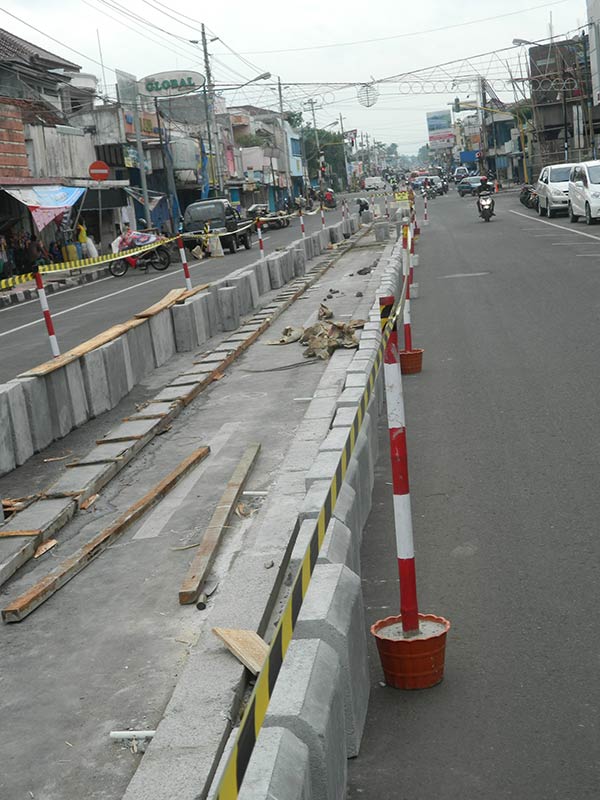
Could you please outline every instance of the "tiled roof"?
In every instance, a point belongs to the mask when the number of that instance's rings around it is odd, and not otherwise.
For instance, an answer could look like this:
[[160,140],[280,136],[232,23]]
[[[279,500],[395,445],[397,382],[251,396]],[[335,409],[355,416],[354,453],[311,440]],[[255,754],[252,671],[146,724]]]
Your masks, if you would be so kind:
[[0,104],[5,104],[21,108],[21,116],[24,123],[36,124],[40,123],[51,126],[65,124],[65,117],[61,114],[59,110],[42,101],[31,100],[14,98],[0,97]]
[[80,71],[80,66],[27,41],[3,29],[0,29],[0,61],[19,62],[32,65],[39,65],[49,69],[62,69]]

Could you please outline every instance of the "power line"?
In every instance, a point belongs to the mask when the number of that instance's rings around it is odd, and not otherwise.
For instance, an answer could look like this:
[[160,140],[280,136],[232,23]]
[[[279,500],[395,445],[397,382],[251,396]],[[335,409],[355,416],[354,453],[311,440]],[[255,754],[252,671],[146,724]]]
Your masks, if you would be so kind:
[[327,49],[339,47],[346,47],[388,41],[450,30],[467,26],[496,20],[562,4],[570,0],[555,0],[547,3],[497,15],[444,26],[383,37],[330,44],[262,51],[244,51],[243,55],[261,55]]

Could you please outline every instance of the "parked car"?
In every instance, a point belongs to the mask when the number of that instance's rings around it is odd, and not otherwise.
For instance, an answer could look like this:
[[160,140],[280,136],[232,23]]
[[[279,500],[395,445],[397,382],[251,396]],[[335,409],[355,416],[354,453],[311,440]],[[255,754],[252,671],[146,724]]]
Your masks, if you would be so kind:
[[568,199],[569,177],[571,169],[577,165],[560,163],[546,166],[542,170],[535,188],[539,198],[538,207],[538,215],[552,217],[559,211],[568,211]]
[[572,167],[569,177],[568,192],[568,214],[571,222],[577,222],[580,216],[584,216],[588,225],[593,224],[600,216],[600,161],[591,161],[578,164]]
[[381,190],[385,188],[385,182],[382,177],[376,176],[367,176],[364,180],[364,190]]
[[466,195],[474,195],[481,182],[479,176],[471,176],[463,179],[458,183],[457,190],[460,196],[463,197]]
[[[251,234],[250,221],[242,219],[239,213],[230,203],[227,199],[211,199],[190,204],[185,210],[183,228],[185,233],[199,233],[199,238],[195,244],[201,244],[202,240],[200,235],[208,224],[212,233],[227,234],[220,237],[222,247],[229,250],[233,255],[242,244],[246,249],[251,249]],[[190,249],[194,248],[194,244],[190,244]]]

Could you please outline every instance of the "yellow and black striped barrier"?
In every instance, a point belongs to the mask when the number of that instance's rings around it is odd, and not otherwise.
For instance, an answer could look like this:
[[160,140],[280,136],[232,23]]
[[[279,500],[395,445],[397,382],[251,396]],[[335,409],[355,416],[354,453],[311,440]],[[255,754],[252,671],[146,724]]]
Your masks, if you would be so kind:
[[217,800],[236,800],[238,795],[280,671],[294,631],[295,625],[309,585],[342,484],[344,480],[369,403],[373,394],[376,378],[383,361],[385,347],[403,307],[406,290],[405,278],[402,296],[395,309],[388,308],[389,316],[382,330],[382,340],[337,467],[324,504],[321,510],[302,563],[294,579],[288,600],[271,642],[269,650],[240,724],[238,734],[218,788]]

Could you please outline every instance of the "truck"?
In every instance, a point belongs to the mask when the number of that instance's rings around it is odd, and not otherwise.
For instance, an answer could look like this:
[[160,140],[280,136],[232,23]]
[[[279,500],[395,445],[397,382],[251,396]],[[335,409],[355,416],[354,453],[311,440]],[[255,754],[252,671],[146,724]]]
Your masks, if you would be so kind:
[[[233,254],[243,245],[247,250],[251,249],[252,243],[252,221],[244,220],[239,213],[225,197],[213,199],[195,202],[188,205],[184,213],[183,230],[189,234],[198,233],[198,239],[194,244],[201,244],[203,235],[208,225],[211,233],[218,233],[222,247]],[[193,249],[193,243],[189,249]],[[187,242],[190,238],[186,237]]]

